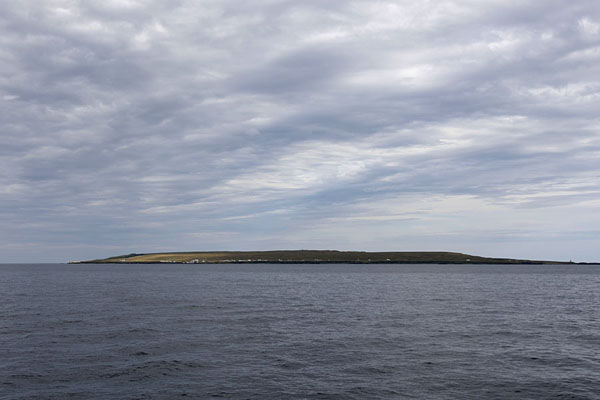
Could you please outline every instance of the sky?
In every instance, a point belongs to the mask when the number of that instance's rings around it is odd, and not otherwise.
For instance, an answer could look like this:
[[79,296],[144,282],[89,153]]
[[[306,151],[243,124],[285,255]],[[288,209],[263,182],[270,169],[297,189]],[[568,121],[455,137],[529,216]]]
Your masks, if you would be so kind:
[[600,3],[596,0],[487,0],[391,1],[183,0],[25,1],[0,1],[0,254],[3,262],[62,262],[131,253],[204,250],[326,249],[378,251],[455,251],[484,256],[600,262]]

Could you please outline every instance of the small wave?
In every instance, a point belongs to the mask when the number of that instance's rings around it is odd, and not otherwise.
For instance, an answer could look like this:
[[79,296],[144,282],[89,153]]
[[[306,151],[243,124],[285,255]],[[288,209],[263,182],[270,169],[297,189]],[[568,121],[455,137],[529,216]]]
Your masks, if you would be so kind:
[[193,369],[202,368],[205,366],[199,363],[186,361],[174,360],[160,360],[158,361],[149,361],[139,364],[130,365],[101,375],[102,378],[110,379],[123,377],[138,380],[149,379],[158,375],[162,375],[165,376],[180,372],[186,369]]

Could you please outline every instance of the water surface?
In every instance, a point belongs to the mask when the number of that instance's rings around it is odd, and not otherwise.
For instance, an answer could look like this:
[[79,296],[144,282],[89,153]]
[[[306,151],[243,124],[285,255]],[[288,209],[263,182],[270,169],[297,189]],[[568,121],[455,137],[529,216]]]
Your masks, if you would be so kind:
[[541,399],[597,399],[600,392],[600,268],[595,266],[473,265],[80,265],[5,265],[0,265],[0,399],[140,399],[187,398],[278,399],[389,399],[393,398],[438,399],[495,399],[518,398]]

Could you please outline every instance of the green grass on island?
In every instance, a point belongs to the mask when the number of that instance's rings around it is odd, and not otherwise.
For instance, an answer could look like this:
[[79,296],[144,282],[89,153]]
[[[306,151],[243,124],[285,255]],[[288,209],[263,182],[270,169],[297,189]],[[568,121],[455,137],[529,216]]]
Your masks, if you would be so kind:
[[313,264],[334,263],[378,264],[382,263],[405,264],[433,263],[450,264],[569,264],[565,262],[483,257],[453,252],[374,252],[352,251],[322,250],[278,250],[276,251],[215,251],[193,252],[172,252],[139,254],[135,253],[102,259],[73,262],[77,263],[309,263]]

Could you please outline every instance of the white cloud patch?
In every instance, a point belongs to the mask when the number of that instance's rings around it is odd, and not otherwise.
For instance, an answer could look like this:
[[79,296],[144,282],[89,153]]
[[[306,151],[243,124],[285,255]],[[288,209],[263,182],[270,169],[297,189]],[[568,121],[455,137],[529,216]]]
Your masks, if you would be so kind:
[[581,19],[578,22],[579,27],[583,34],[589,37],[594,37],[600,34],[600,24],[590,19],[590,18],[585,17]]

